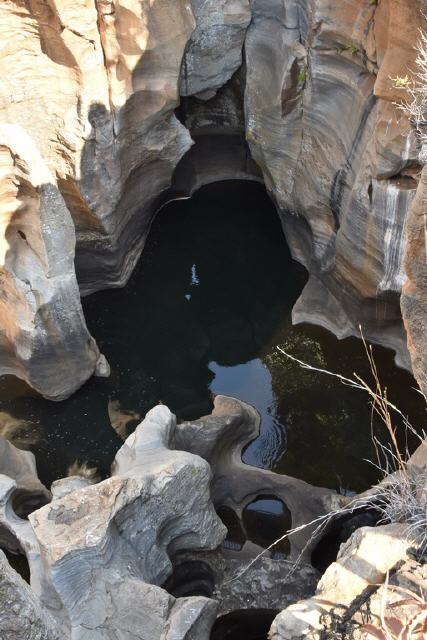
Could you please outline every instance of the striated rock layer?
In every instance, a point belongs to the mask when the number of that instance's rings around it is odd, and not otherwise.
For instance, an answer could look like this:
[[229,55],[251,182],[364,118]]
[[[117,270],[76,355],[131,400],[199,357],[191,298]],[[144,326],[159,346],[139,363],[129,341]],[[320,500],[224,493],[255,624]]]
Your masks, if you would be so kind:
[[262,169],[267,187],[277,204],[292,253],[309,271],[310,279],[294,310],[293,322],[317,322],[342,337],[359,333],[358,324],[362,325],[366,337],[396,349],[399,363],[409,366],[399,307],[399,297],[405,278],[403,263],[405,221],[417,187],[417,144],[408,122],[392,103],[403,96],[394,87],[392,78],[408,75],[415,59],[414,35],[421,24],[421,2],[408,3],[396,0],[325,2],[253,0],[253,19],[245,43],[247,78],[245,97],[247,136],[253,156]]

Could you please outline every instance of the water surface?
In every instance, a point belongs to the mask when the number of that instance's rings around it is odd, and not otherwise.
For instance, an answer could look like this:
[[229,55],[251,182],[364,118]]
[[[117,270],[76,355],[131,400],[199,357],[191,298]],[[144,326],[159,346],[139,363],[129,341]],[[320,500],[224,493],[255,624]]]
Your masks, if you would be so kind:
[[[351,376],[354,370],[367,379],[371,376],[361,340],[353,339],[339,341],[325,330],[307,325],[291,326],[291,310],[307,279],[305,269],[291,259],[276,212],[263,187],[255,183],[229,182],[202,188],[191,200],[171,202],[156,217],[141,259],[126,288],[96,293],[82,301],[89,328],[112,367],[110,379],[92,379],[70,399],[58,404],[42,399],[13,377],[0,377],[0,427],[35,452],[41,478],[47,483],[65,474],[68,466],[76,460],[94,465],[104,477],[122,440],[111,426],[111,419],[122,435],[128,433],[154,404],[164,402],[182,419],[193,419],[212,411],[212,394],[227,393],[252,403],[262,415],[261,436],[245,450],[245,462],[304,479],[315,484],[352,491],[367,487],[378,478],[378,471],[363,459],[375,457],[371,439],[371,411],[367,396],[320,374],[306,371],[277,352],[276,345],[309,363]],[[392,352],[375,347],[375,355],[381,378],[391,396],[417,427],[423,425],[425,412],[423,400],[413,389],[415,382],[410,375],[394,366]]]

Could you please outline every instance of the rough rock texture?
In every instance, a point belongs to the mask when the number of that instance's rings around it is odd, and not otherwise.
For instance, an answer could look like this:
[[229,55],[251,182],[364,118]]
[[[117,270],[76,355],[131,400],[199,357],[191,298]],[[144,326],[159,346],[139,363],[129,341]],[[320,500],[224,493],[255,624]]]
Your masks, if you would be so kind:
[[3,552],[0,549],[0,637],[5,640],[63,640],[64,636],[62,631],[53,618],[41,605],[33,591],[25,582],[10,566]]
[[319,583],[314,597],[290,606],[279,614],[274,621],[270,632],[271,640],[296,640],[304,638],[320,640],[328,627],[327,614],[331,611],[345,610],[361,595],[374,589],[384,580],[386,573],[402,561],[407,560],[407,551],[410,545],[406,537],[406,525],[391,524],[375,528],[363,527],[355,532],[348,542],[342,545],[336,561],[326,571]]
[[247,78],[245,97],[248,140],[254,157],[262,168],[267,187],[278,205],[292,253],[309,271],[311,277],[294,310],[294,322],[313,321],[325,326],[341,337],[358,333],[358,323],[362,324],[365,335],[396,350],[401,364],[409,366],[399,309],[399,296],[404,279],[403,258],[405,220],[416,189],[417,156],[416,141],[404,116],[390,102],[403,96],[394,89],[391,77],[410,75],[410,64],[414,62],[414,35],[421,23],[421,2],[353,0],[333,3],[323,0],[312,2],[254,0],[252,4],[253,19],[245,43]]
[[198,637],[196,631],[214,620],[217,603],[205,598],[189,598],[176,601],[159,587],[173,570],[169,555],[182,550],[216,548],[224,538],[224,528],[215,513],[210,498],[210,466],[199,457],[186,452],[170,450],[176,423],[175,418],[165,406],[156,406],[128,439],[116,456],[112,477],[98,484],[75,490],[55,492],[55,501],[30,515],[30,520],[40,545],[42,564],[42,601],[55,616],[60,618],[73,639],[96,640],[139,637],[143,640],[183,640]]
[[197,25],[188,44],[183,61],[181,72],[181,95],[186,96],[195,94],[204,99],[212,98],[216,90],[225,84],[240,66],[242,62],[242,50],[247,28],[251,19],[251,14],[249,0],[192,0],[192,6]]
[[192,553],[180,553],[173,559],[174,573],[164,586],[178,591],[196,585],[217,600],[219,604],[217,615],[222,616],[234,611],[245,609],[268,609],[279,610],[301,598],[307,598],[314,594],[320,574],[311,565],[302,563],[295,566],[293,562],[265,557],[260,558],[248,568],[251,558],[244,552],[235,552],[222,548],[212,552]]
[[[304,481],[243,464],[241,457],[244,447],[258,435],[260,419],[259,415],[253,407],[234,398],[219,395],[215,397],[213,413],[194,422],[184,422],[177,426],[175,440],[177,448],[198,454],[209,462],[213,473],[212,492],[212,500],[216,507],[229,507],[241,518],[244,507],[260,495],[274,496],[282,500],[291,513],[292,529],[305,524],[339,506],[341,498],[335,491],[311,486]],[[295,559],[309,560],[313,544],[307,544],[314,529],[309,527],[290,536],[290,558]]]
[[6,0],[0,4],[0,40],[8,45],[0,49],[0,121],[21,127],[22,134],[12,136],[22,142],[18,151],[9,139],[0,139],[1,190],[6,189],[7,199],[2,198],[1,229],[0,360],[3,373],[13,373],[25,379],[47,397],[59,399],[75,391],[95,370],[99,353],[85,327],[74,271],[74,232],[69,214],[75,223],[77,240],[76,267],[83,293],[125,283],[140,253],[161,193],[168,188],[175,165],[191,144],[190,136],[172,113],[178,102],[178,82],[183,51],[195,25],[189,0],[112,0],[64,2],[60,0],[25,2]]

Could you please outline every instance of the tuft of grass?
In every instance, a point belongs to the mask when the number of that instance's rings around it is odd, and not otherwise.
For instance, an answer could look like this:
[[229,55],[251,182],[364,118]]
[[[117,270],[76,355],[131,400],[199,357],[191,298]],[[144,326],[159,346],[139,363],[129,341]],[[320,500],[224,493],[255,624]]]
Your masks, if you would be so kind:
[[349,43],[345,45],[341,45],[338,49],[338,52],[347,52],[354,56],[360,53],[360,48],[354,43]]
[[[427,139],[427,41],[427,34],[421,30],[416,47],[417,55],[415,63],[416,67],[412,74],[413,79],[408,81],[406,85],[399,88],[406,88],[406,98],[400,103],[396,104],[397,108],[401,109],[407,116],[414,126],[421,139],[425,142]],[[400,80],[406,83],[406,78],[400,78],[398,77],[393,80]]]
[[82,462],[82,463],[76,460],[67,468],[67,477],[79,476],[88,480],[91,484],[95,484],[100,481],[100,476],[98,475],[98,471],[96,467],[90,467],[87,462]]

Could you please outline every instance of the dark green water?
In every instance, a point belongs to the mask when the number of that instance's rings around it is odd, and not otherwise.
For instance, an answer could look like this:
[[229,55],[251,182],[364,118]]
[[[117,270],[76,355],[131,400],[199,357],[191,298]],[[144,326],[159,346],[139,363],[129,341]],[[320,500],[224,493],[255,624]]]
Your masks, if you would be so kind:
[[[190,200],[170,203],[157,216],[142,257],[127,287],[98,293],[82,301],[89,327],[113,369],[110,379],[92,379],[69,400],[56,404],[42,399],[13,377],[0,378],[0,424],[35,452],[41,478],[47,483],[65,474],[68,466],[76,460],[96,466],[104,476],[121,441],[110,425],[109,412],[117,418],[117,411],[129,414],[128,432],[149,409],[161,400],[182,419],[192,419],[210,412],[212,393],[229,393],[254,404],[262,416],[261,435],[245,451],[244,461],[304,479],[315,484],[355,491],[366,487],[378,478],[377,470],[363,460],[375,457],[371,439],[371,409],[366,396],[322,375],[303,370],[276,352],[277,343],[306,362],[350,376],[355,370],[366,379],[371,379],[362,342],[356,339],[339,341],[326,331],[309,325],[291,326],[291,309],[306,281],[305,269],[291,260],[275,209],[261,186],[254,183],[227,182],[203,188]],[[376,347],[375,354],[381,378],[390,395],[418,428],[424,425],[425,410],[422,398],[413,390],[414,378],[394,366],[392,352]],[[26,424],[12,426],[10,416]]]

